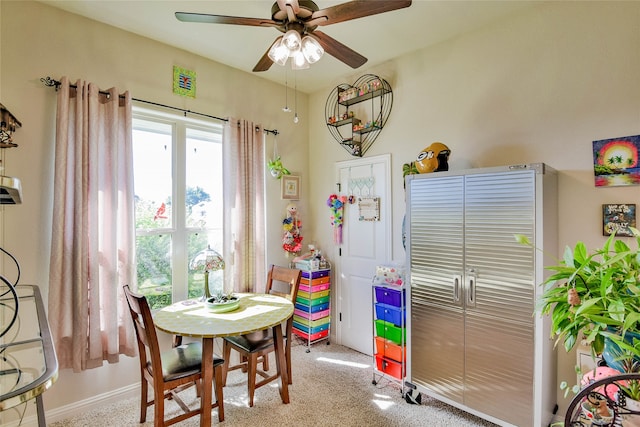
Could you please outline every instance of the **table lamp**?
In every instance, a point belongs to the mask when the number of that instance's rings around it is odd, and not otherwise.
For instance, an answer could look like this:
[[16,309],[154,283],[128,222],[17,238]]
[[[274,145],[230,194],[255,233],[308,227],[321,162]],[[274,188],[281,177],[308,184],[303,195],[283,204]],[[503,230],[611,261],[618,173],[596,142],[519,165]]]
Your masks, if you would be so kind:
[[190,268],[193,270],[202,270],[204,273],[204,290],[202,300],[205,301],[212,296],[209,287],[208,279],[210,271],[217,271],[225,268],[225,264],[222,256],[208,245],[207,249],[200,251],[190,263]]

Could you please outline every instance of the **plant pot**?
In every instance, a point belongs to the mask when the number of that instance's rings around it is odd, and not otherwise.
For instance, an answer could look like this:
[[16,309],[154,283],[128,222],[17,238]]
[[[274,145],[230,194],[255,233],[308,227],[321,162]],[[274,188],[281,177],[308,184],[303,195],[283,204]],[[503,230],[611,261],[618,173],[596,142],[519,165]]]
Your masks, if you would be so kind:
[[[618,358],[624,353],[616,343],[608,337],[605,337],[604,342],[604,347],[602,357],[606,362],[608,366],[621,372],[625,371],[622,360],[615,360]],[[624,341],[633,346],[633,339],[640,340],[640,334],[631,331],[627,331],[624,336]],[[634,359],[640,364],[640,357],[636,356]]]
[[[614,418],[613,411],[607,406],[605,411],[603,413],[595,407],[588,401],[583,401],[581,407],[582,405],[582,410],[583,416],[590,421],[592,426],[610,426]],[[606,399],[601,402],[606,405]]]

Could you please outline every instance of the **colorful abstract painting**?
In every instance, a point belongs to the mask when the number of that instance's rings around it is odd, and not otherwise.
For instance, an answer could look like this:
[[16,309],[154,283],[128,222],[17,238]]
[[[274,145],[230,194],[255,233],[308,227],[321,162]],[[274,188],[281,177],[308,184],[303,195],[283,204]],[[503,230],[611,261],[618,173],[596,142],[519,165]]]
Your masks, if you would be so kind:
[[179,95],[188,97],[195,98],[196,90],[196,75],[195,71],[188,70],[175,66],[173,68],[173,92]]
[[593,151],[595,182],[596,187],[613,186],[640,185],[640,167],[639,163],[640,143],[640,135],[632,136],[622,137],[593,141]]

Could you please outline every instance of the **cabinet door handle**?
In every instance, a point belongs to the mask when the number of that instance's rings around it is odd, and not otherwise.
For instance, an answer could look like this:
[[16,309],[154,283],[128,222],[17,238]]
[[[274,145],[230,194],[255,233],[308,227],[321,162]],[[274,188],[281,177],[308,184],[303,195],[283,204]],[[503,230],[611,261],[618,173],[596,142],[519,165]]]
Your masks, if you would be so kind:
[[477,282],[476,272],[473,268],[469,269],[467,274],[468,280],[468,285],[466,303],[466,307],[475,307],[476,301],[476,280]]
[[460,293],[462,277],[459,275],[455,275],[453,278],[453,300],[456,304],[460,302]]

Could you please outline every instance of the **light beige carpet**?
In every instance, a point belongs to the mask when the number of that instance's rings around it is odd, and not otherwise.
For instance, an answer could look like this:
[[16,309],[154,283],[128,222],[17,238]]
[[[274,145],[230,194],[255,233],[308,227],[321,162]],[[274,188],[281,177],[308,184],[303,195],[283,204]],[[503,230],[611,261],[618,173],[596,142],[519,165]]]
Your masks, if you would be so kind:
[[[230,372],[224,392],[225,421],[221,424],[236,427],[248,426],[364,426],[371,427],[404,426],[432,426],[439,427],[493,426],[495,425],[423,395],[421,405],[406,404],[397,383],[377,377],[377,385],[372,384],[373,377],[372,358],[342,346],[320,342],[312,346],[309,353],[304,352],[307,347],[295,340],[292,352],[293,383],[289,389],[291,402],[285,405],[281,402],[276,382],[256,390],[254,408],[248,408],[246,375],[239,370]],[[70,419],[50,424],[50,427],[119,426],[138,426],[139,399],[129,399]],[[192,388],[180,394],[191,407],[199,403]],[[183,426],[199,426],[199,420],[197,416],[176,425]],[[153,408],[148,408],[145,426],[153,426]],[[178,409],[174,402],[167,402],[167,413],[175,413]],[[213,425],[217,424],[217,411],[212,414]],[[275,362],[272,358],[271,368],[275,370]]]

